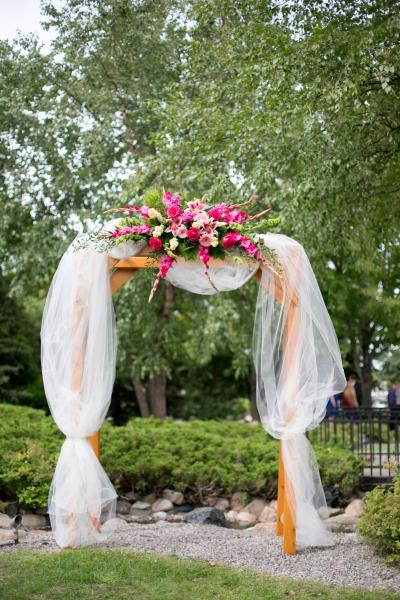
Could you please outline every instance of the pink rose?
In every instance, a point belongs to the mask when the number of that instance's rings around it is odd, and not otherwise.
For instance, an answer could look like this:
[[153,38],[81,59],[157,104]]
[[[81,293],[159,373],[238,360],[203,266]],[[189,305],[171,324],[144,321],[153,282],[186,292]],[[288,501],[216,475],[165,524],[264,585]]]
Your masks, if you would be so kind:
[[217,221],[223,221],[225,217],[225,214],[227,209],[225,204],[221,203],[222,204],[218,204],[211,208],[208,212],[209,216],[216,220]]
[[177,204],[169,204],[167,208],[167,216],[170,218],[175,218],[179,216],[181,212],[181,209],[179,205]]
[[148,242],[149,246],[154,250],[157,251],[161,250],[162,246],[162,242],[159,238],[151,237]]
[[236,232],[232,232],[225,235],[222,241],[222,244],[223,248],[227,249],[231,249],[232,248],[238,243],[242,240],[242,236],[240,233]]
[[191,242],[195,243],[199,240],[200,236],[200,234],[199,229],[191,227],[187,232],[187,237]]
[[241,241],[240,245],[246,252],[249,256],[256,257],[258,253],[258,249],[256,245],[251,241],[251,239],[244,237],[242,237],[242,241]]

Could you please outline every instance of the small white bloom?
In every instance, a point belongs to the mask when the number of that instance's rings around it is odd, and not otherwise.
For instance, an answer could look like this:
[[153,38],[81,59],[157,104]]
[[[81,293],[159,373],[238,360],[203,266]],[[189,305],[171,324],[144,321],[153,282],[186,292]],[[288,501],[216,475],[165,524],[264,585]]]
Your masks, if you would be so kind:
[[179,242],[177,238],[173,237],[170,242],[170,244],[169,244],[172,251],[176,249],[179,244]]
[[157,238],[161,236],[164,231],[164,227],[165,226],[162,225],[154,227],[152,235]]
[[211,246],[213,247],[217,247],[219,242],[218,238],[213,238],[212,243],[211,241]]
[[160,222],[164,221],[164,219],[160,212],[153,208],[150,208],[148,212],[149,219],[150,218],[159,220]]
[[199,221],[195,221],[192,223],[192,227],[199,229],[203,226],[203,223]]

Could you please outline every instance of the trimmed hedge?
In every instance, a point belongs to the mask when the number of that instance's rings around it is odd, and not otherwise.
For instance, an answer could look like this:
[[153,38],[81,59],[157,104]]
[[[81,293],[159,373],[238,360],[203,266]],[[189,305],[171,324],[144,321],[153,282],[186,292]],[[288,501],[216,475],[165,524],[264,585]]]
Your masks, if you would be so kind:
[[358,530],[361,535],[372,547],[376,552],[384,556],[387,562],[400,562],[400,472],[395,476],[394,489],[386,489],[379,486],[365,495],[364,500],[365,511],[358,525]]
[[[277,441],[267,436],[261,426],[225,421],[193,421],[178,423],[168,419],[162,420],[134,418],[121,428],[105,422],[101,435],[101,462],[120,493],[132,490],[142,494],[151,492],[160,493],[166,486],[181,491],[194,502],[201,502],[204,496],[209,494],[228,495],[238,490],[249,495],[262,495],[269,499],[276,497],[279,446]],[[23,407],[0,404],[0,491],[3,498],[15,499],[28,508],[38,508],[46,505],[48,491],[63,437],[52,419],[42,411]],[[342,447],[314,445],[320,469],[323,485],[336,487],[342,496],[349,496],[359,483],[361,461],[348,450]]]

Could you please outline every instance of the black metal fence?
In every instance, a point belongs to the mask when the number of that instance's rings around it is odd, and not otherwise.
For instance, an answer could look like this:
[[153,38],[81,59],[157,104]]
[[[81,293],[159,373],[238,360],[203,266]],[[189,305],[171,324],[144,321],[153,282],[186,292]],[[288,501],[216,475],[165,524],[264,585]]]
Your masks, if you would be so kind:
[[324,443],[328,442],[345,445],[362,458],[364,463],[363,472],[363,483],[365,488],[370,488],[382,483],[391,483],[396,467],[400,462],[400,407],[379,409],[361,407],[356,409],[343,409],[330,413],[317,429],[309,432],[309,439]]

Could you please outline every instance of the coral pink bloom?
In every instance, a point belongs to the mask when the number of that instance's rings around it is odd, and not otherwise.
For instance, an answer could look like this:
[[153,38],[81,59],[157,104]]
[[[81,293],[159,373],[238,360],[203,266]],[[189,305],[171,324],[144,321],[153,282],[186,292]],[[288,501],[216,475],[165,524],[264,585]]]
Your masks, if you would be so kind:
[[194,221],[201,223],[204,227],[204,225],[209,223],[210,222],[210,218],[207,212],[202,211],[200,212],[195,214],[194,219]]
[[198,229],[191,227],[187,232],[187,237],[191,242],[195,243],[199,240],[200,236],[200,233]]
[[202,246],[207,247],[209,247],[211,244],[214,238],[214,237],[212,234],[208,233],[204,233],[200,236],[199,241],[199,242]]
[[241,242],[240,245],[246,252],[249,256],[256,257],[258,253],[258,249],[256,245],[249,238],[243,237]]
[[186,226],[182,224],[182,225],[179,226],[176,231],[176,235],[180,238],[182,238],[182,239],[187,237],[187,233],[188,231]]
[[232,232],[225,235],[222,241],[222,246],[226,249],[230,249],[232,248],[238,243],[242,240],[242,236],[240,233],[236,232]]
[[170,218],[174,218],[178,217],[181,213],[181,209],[179,205],[180,204],[174,204],[172,203],[167,206],[167,216]]
[[151,237],[148,243],[151,248],[156,251],[157,251],[161,250],[162,246],[162,243],[160,239],[159,238]]

